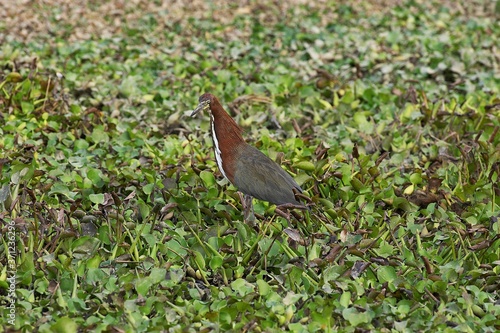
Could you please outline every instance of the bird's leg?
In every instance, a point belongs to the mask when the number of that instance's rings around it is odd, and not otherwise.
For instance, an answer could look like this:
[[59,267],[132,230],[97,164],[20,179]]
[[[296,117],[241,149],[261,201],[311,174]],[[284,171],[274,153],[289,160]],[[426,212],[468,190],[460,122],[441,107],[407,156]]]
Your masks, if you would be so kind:
[[253,224],[255,221],[255,217],[254,213],[252,200],[252,196],[245,194],[243,194],[243,198],[240,197],[242,203],[242,207],[244,211],[244,221],[248,223]]

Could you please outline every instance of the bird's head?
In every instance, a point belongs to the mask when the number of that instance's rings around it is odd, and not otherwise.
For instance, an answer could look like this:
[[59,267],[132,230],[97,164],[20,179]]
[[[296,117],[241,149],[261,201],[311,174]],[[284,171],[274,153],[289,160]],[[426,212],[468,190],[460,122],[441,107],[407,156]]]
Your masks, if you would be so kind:
[[215,96],[209,93],[206,93],[199,97],[199,105],[195,108],[191,114],[191,117],[193,117],[198,113],[201,111],[203,111],[210,108],[210,104],[217,98]]

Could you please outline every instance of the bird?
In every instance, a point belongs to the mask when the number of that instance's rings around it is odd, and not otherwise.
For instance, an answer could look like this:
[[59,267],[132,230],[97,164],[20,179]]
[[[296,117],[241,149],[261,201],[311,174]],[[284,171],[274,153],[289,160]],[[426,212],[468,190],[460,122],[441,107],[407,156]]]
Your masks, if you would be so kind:
[[251,221],[255,219],[253,212],[252,198],[269,202],[278,206],[286,204],[303,207],[302,203],[296,199],[295,192],[302,193],[303,191],[290,174],[258,149],[246,143],[242,135],[244,131],[224,109],[217,97],[210,93],[205,93],[199,97],[199,104],[191,114],[192,118],[201,111],[209,110],[210,118],[210,127],[216,163],[222,175],[240,191],[245,195],[242,203],[244,210],[244,220]]

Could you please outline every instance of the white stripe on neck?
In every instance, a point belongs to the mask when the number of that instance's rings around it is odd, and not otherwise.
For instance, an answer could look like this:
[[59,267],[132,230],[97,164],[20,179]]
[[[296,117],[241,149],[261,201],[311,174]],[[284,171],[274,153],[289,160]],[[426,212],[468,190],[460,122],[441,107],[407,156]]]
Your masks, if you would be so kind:
[[214,115],[210,114],[211,118],[211,127],[213,140],[214,144],[214,148],[217,165],[218,165],[219,169],[225,178],[227,179],[226,173],[225,172],[223,168],[221,152],[215,131],[214,120],[213,116]]

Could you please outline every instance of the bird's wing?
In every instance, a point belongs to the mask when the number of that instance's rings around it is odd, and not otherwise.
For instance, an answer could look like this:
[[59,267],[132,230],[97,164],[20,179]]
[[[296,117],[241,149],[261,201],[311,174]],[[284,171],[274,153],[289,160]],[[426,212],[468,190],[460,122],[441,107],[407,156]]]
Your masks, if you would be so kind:
[[289,174],[276,163],[257,149],[251,146],[246,146],[245,151],[240,154],[238,160],[237,173],[235,177],[235,184],[241,192],[252,196],[258,199],[270,202],[278,205],[288,203],[299,204],[294,195],[293,188],[297,189],[299,192],[303,192],[301,188]]

